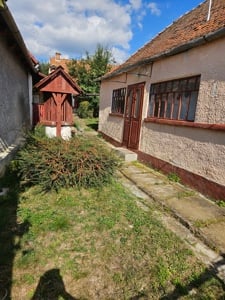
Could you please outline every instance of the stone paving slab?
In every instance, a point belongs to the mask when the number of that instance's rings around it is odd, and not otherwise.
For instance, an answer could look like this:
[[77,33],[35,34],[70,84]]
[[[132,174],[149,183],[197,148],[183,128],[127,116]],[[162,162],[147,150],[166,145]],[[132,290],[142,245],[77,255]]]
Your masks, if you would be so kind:
[[192,197],[183,197],[178,199],[176,198],[168,199],[167,204],[172,208],[183,215],[186,219],[193,223],[195,222],[196,226],[201,223],[202,224],[207,224],[214,222],[218,219],[220,219],[218,220],[224,219],[225,222],[225,217],[222,212],[222,211],[217,205],[213,205],[211,202],[207,201],[207,199],[196,196]]
[[210,225],[200,228],[200,232],[206,237],[209,242],[209,246],[211,244],[212,247],[215,247],[215,251],[216,250],[219,252],[224,254],[225,252],[225,219],[224,221],[210,224]]
[[166,176],[152,169],[140,164],[125,164],[122,170],[123,175],[132,181],[139,188],[149,195],[153,199],[158,202],[164,207],[168,208],[173,214],[176,217],[184,224],[185,224],[205,242],[212,248],[218,250],[218,253],[225,254],[225,209],[218,206],[207,198],[203,196],[196,191],[190,189],[178,183],[170,182]]

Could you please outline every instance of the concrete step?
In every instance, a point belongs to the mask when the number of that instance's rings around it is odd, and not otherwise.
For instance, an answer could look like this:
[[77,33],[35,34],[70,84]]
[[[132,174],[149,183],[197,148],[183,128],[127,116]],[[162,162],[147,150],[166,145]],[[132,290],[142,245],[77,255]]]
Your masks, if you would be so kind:
[[128,162],[136,161],[137,159],[137,154],[134,152],[125,148],[117,147],[119,148],[114,148],[115,153],[121,158],[125,161]]

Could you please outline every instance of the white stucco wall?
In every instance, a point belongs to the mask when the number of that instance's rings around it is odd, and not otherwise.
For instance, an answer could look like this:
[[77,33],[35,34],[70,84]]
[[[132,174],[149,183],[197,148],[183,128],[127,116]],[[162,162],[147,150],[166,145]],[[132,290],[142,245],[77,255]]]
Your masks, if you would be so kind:
[[140,149],[143,152],[170,163],[175,166],[182,168],[212,181],[225,185],[225,132],[196,128],[155,124],[151,123],[145,123],[143,129],[141,144]]
[[109,136],[113,138],[117,141],[121,141],[123,132],[123,117],[113,116],[110,115],[111,111],[112,91],[115,89],[126,87],[126,75],[121,75],[123,76],[119,76],[114,80],[103,81],[101,85],[100,92],[99,116],[99,121],[98,130]]
[[[184,127],[180,126],[171,126],[162,124],[144,123],[139,150],[143,152],[199,175],[216,182],[225,185],[225,132],[206,129]],[[225,61],[224,57],[225,49],[225,45],[224,40],[212,43],[160,61],[154,63],[152,71],[151,83],[201,74],[201,78],[199,94],[196,111],[195,122],[201,123],[220,124],[225,124]]]
[[206,44],[205,45],[165,59],[155,62],[153,65],[151,80],[152,83],[180,78],[195,75],[201,75],[200,87],[196,113],[195,122],[218,123],[225,123],[225,60],[224,56],[225,50],[225,39],[221,39],[221,40]]
[[150,76],[153,66],[149,65],[144,67],[133,70],[127,74],[120,75],[115,78],[104,81],[101,84],[100,94],[99,125],[99,130],[110,137],[119,142],[122,142],[123,136],[124,120],[122,115],[120,116],[110,115],[111,111],[112,95],[112,91],[115,89],[126,87],[133,84],[145,82],[144,103],[142,115],[146,116],[147,112],[147,108],[146,103],[148,102],[150,83]]
[[[158,82],[196,75],[201,75],[200,87],[195,118],[195,122],[199,123],[218,124],[225,124],[225,60],[224,56],[225,50],[225,38],[185,52],[153,63],[152,69],[149,65],[149,73],[152,76],[139,76],[133,75],[139,71],[135,69],[131,72],[102,82],[100,100],[100,117],[99,128],[102,132],[116,140],[122,143],[123,133],[123,118],[114,117],[109,115],[111,111],[111,106],[112,90],[121,87],[126,87],[130,84],[146,81],[143,106],[142,127],[139,150],[167,162],[225,186],[225,131],[220,131],[198,128],[169,125],[144,122],[147,114],[150,84]],[[118,83],[122,81],[125,83]]]

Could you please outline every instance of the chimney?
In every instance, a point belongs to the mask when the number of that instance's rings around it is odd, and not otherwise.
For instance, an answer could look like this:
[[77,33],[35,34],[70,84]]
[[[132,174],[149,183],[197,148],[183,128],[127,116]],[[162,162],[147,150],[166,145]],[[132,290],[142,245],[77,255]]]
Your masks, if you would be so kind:
[[61,53],[57,52],[55,54],[55,59],[57,60],[61,60]]

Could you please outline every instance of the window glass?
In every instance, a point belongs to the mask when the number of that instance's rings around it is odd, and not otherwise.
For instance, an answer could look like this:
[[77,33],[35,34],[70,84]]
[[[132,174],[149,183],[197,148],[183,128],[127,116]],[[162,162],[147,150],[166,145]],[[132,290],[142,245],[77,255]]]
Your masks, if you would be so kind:
[[166,83],[164,82],[160,84],[160,93],[164,93],[166,88]]
[[139,89],[136,90],[136,96],[135,94],[136,98],[135,105],[134,116],[136,119],[139,115],[140,103],[140,96],[141,90]]
[[130,89],[129,94],[127,98],[126,114],[126,117],[129,117],[131,113],[132,98],[133,96],[133,90],[131,90]]
[[156,98],[154,110],[154,117],[158,117],[160,105],[160,96],[156,96]]
[[112,113],[116,113],[123,114],[124,112],[125,100],[126,92],[126,88],[123,88],[119,89],[113,90],[112,94],[112,98],[111,111]]
[[171,119],[179,120],[194,121],[197,102],[198,94],[200,83],[200,76],[194,76],[192,77],[186,78],[153,84],[151,86],[151,91],[149,99],[149,110],[148,115],[151,117],[157,117]]
[[172,87],[173,83],[174,82],[171,81],[167,82],[166,91],[167,92],[171,92],[172,91]]
[[167,106],[166,113],[166,118],[169,118],[170,120],[171,116],[172,109],[173,99],[173,93],[170,93],[168,96]]
[[180,81],[177,80],[173,81],[173,84],[172,91],[176,92],[177,91],[178,91],[179,86],[179,82]]
[[196,80],[195,78],[190,78],[188,81],[188,90],[190,91],[195,90]]
[[165,114],[166,107],[167,101],[167,94],[163,94],[162,96],[160,110],[160,117],[163,118]]
[[182,93],[182,98],[180,111],[180,115],[179,119],[184,120],[188,119],[187,118],[188,107],[189,103],[190,93],[185,92],[187,93]]
[[195,114],[197,102],[198,92],[193,92],[192,91],[189,105],[189,109],[187,119],[189,121],[194,121],[195,117]]
[[180,82],[179,90],[181,91],[185,91],[187,88],[187,84],[188,80],[186,79],[182,80]]
[[174,119],[178,119],[179,103],[180,95],[181,94],[177,93],[176,92],[173,104],[173,113],[172,118]]
[[153,116],[154,107],[155,99],[155,95],[151,95],[150,99],[149,110],[149,114],[148,112],[149,116]]

